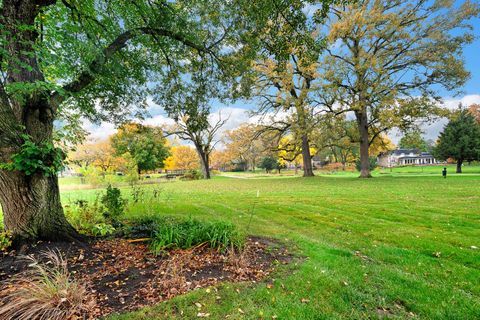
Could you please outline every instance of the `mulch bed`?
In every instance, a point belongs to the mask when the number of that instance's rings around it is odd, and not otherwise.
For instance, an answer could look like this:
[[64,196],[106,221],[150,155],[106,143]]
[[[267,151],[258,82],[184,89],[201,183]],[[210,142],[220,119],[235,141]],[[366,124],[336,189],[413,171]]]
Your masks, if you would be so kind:
[[[242,281],[251,281],[256,282],[268,276],[273,270],[276,263],[287,264],[292,258],[288,250],[269,240],[262,238],[248,238],[244,254],[224,254],[202,246],[189,250],[173,250],[160,256],[153,255],[144,243],[131,243],[124,239],[98,240],[85,245],[70,243],[52,243],[40,242],[34,246],[27,248],[23,254],[38,257],[47,250],[58,250],[67,259],[69,271],[78,279],[87,285],[89,291],[95,298],[97,307],[91,316],[96,318],[110,314],[135,310],[173,297],[195,289],[211,286],[223,281],[237,282]],[[0,256],[0,290],[3,290],[1,282],[28,269],[28,264],[16,251]]]

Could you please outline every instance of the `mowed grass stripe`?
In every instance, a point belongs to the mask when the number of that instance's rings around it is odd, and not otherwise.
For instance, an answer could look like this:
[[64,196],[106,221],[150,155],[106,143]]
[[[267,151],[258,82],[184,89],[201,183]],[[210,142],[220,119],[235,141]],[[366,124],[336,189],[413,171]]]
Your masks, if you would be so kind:
[[[480,247],[480,176],[457,176],[444,179],[437,176],[419,177],[385,176],[365,181],[350,177],[328,177],[309,179],[295,178],[284,179],[272,178],[246,179],[220,178],[209,181],[178,182],[161,184],[161,199],[146,203],[132,204],[126,216],[136,216],[148,214],[191,216],[207,220],[223,220],[232,222],[248,233],[279,238],[305,259],[297,266],[282,266],[275,275],[274,288],[268,289],[263,285],[231,284],[222,286],[218,292],[222,299],[217,301],[212,295],[201,290],[120,318],[125,319],[153,319],[160,316],[180,319],[195,318],[198,311],[193,302],[203,303],[213,319],[222,319],[229,314],[229,319],[268,319],[275,315],[280,319],[380,318],[387,309],[389,317],[408,318],[410,311],[415,317],[433,319],[476,319],[480,313],[480,252],[470,246]],[[65,191],[63,199],[94,198],[95,190]],[[256,203],[251,225],[247,228],[253,203]],[[129,196],[129,188],[123,188],[124,196]],[[148,190],[155,186],[144,186]]]

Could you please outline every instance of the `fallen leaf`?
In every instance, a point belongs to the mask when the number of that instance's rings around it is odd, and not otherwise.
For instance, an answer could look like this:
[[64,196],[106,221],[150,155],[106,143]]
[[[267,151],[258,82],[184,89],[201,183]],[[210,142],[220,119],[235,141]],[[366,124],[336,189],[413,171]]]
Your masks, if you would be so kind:
[[198,314],[197,312],[197,317],[204,318],[209,317],[210,315],[210,313],[205,313],[199,312]]

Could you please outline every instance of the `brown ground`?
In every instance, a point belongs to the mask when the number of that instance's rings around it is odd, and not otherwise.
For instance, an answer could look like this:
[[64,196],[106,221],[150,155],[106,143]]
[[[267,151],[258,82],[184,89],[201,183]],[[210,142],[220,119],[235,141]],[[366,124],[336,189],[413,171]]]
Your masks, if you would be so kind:
[[[41,242],[34,246],[26,249],[23,254],[39,257],[45,250],[58,250],[67,258],[69,270],[75,277],[85,283],[96,300],[97,307],[92,316],[97,317],[116,312],[121,312],[138,309],[195,289],[214,285],[222,281],[258,281],[268,276],[273,269],[275,260],[285,265],[292,259],[287,250],[266,239],[258,238],[249,238],[243,255],[223,254],[215,250],[201,247],[190,250],[177,250],[171,251],[162,256],[155,256],[149,252],[147,245],[130,243],[123,239],[94,241],[86,245],[67,243],[49,243]],[[11,252],[0,257],[0,291],[4,289],[1,282],[26,270],[28,265],[19,253]]]

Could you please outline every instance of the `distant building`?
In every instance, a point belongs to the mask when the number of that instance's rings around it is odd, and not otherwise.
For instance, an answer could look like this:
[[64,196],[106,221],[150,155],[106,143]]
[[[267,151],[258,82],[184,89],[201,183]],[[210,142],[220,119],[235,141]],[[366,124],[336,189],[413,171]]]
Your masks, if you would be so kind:
[[390,151],[383,153],[378,156],[378,165],[381,167],[391,167],[409,165],[433,165],[439,163],[429,152],[421,152],[416,149],[398,149],[396,150]]

